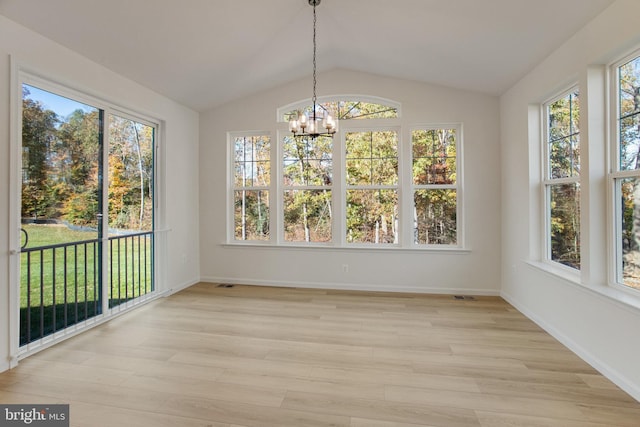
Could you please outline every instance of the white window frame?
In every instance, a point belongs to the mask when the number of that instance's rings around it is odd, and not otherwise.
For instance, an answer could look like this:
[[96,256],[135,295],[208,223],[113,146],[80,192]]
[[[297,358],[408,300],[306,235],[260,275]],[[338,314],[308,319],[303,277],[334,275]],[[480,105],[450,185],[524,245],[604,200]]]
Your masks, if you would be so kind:
[[[165,121],[150,114],[126,107],[108,99],[92,94],[89,89],[77,87],[72,83],[50,76],[48,72],[35,68],[11,57],[10,130],[10,155],[11,159],[10,182],[10,224],[20,224],[21,214],[22,148],[22,88],[24,83],[102,110],[104,115],[103,132],[104,132],[103,159],[104,171],[108,170],[109,131],[108,118],[112,114],[139,122],[154,128],[154,193],[153,197],[154,209],[154,290],[134,302],[126,303],[112,308],[108,306],[108,280],[103,282],[102,297],[103,306],[102,313],[84,321],[21,347],[19,343],[20,301],[20,230],[13,227],[9,235],[10,252],[13,256],[9,270],[9,303],[11,312],[9,318],[9,333],[11,357],[10,367],[17,366],[18,361],[84,331],[92,328],[137,306],[151,301],[166,293],[166,254],[167,238],[165,185],[166,167],[164,151],[165,129]],[[108,174],[105,173],[102,194],[103,206],[108,206],[108,193],[109,185]],[[108,256],[104,256],[102,262],[103,279],[109,276]],[[109,236],[104,236],[101,242],[103,253],[108,254]],[[103,216],[103,228],[108,231],[107,217]]]
[[[275,227],[273,209],[275,196],[274,193],[275,165],[274,158],[275,146],[273,136],[270,131],[231,131],[227,133],[227,150],[228,170],[227,177],[228,181],[227,186],[227,204],[228,208],[227,227],[227,241],[237,243],[247,243],[261,245],[266,245],[271,244],[274,240],[274,233]],[[270,160],[271,165],[269,186],[261,186],[239,187],[235,185],[235,138],[264,136],[269,138],[270,146]],[[264,240],[239,240],[235,238],[235,191],[239,190],[258,191],[268,191],[270,212],[269,215],[269,238]]]
[[[448,253],[468,253],[465,231],[464,186],[464,125],[460,122],[408,122],[402,118],[401,103],[376,96],[342,94],[318,97],[317,103],[348,101],[356,101],[382,104],[397,109],[397,117],[341,120],[332,145],[333,176],[331,188],[332,218],[332,240],[328,242],[285,241],[284,218],[284,191],[293,187],[285,187],[283,180],[283,140],[291,133],[287,130],[285,115],[291,111],[305,109],[312,103],[310,99],[301,100],[277,108],[275,121],[270,131],[235,131],[227,133],[227,210],[226,245],[238,245],[307,248],[331,248],[355,250],[413,250],[423,252]],[[346,228],[346,193],[349,188],[346,183],[345,137],[347,132],[363,132],[391,130],[398,133],[398,181],[396,186],[381,186],[397,191],[398,199],[397,231],[398,243],[347,243]],[[457,134],[457,183],[436,186],[440,188],[456,189],[456,244],[418,244],[414,243],[413,206],[413,193],[415,189],[411,173],[412,155],[411,139],[413,130],[455,129]],[[232,136],[257,135],[271,135],[271,164],[270,207],[270,239],[266,241],[235,241],[234,231],[233,170],[233,155]],[[316,186],[295,186],[295,189],[305,190],[324,189]]]
[[[464,177],[463,156],[463,143],[464,139],[462,123],[434,123],[430,124],[415,125],[411,126],[407,143],[409,154],[409,166],[406,173],[411,184],[407,204],[411,207],[405,216],[409,221],[404,225],[411,231],[410,246],[416,248],[435,249],[439,250],[446,249],[462,249],[465,245],[464,229],[463,188]],[[453,129],[456,133],[456,180],[455,184],[422,184],[418,185],[413,182],[413,135],[414,131],[423,131],[440,130],[442,129]],[[415,207],[414,195],[417,190],[456,190],[456,244],[423,244],[415,242],[414,235],[415,231],[414,218],[413,214]]]
[[[404,222],[402,212],[403,213],[401,192],[402,184],[403,166],[401,161],[403,148],[401,126],[362,126],[362,122],[358,121],[357,126],[345,128],[340,136],[340,171],[342,176],[340,194],[340,205],[341,209],[340,222],[340,244],[345,247],[362,248],[396,248],[401,247],[403,240],[402,231]],[[346,181],[346,133],[384,132],[385,131],[395,132],[397,136],[397,150],[398,172],[397,181],[395,185],[349,185]],[[347,192],[350,190],[395,190],[398,198],[397,204],[398,212],[396,219],[398,223],[397,230],[397,242],[393,243],[354,243],[348,242],[347,235],[346,219],[347,209]]]
[[[542,200],[542,215],[543,220],[542,249],[541,260],[552,267],[573,275],[578,274],[580,270],[571,267],[556,261],[552,260],[551,233],[551,187],[556,185],[571,184],[576,184],[580,187],[580,175],[561,178],[551,178],[550,161],[549,118],[548,110],[550,105],[574,93],[580,93],[578,84],[574,83],[569,87],[545,102],[541,105],[542,125],[542,157],[542,178],[541,182]],[[580,136],[580,124],[577,131]]]
[[640,290],[625,285],[623,279],[623,256],[621,240],[622,236],[622,225],[621,218],[623,213],[620,199],[621,189],[621,181],[626,178],[635,178],[640,179],[640,169],[630,170],[621,170],[620,165],[621,158],[620,153],[620,114],[619,89],[620,85],[619,72],[620,67],[630,62],[640,58],[640,48],[611,64],[609,68],[610,94],[610,117],[609,121],[610,131],[610,151],[609,156],[611,160],[608,182],[608,188],[610,193],[609,202],[609,208],[612,220],[609,228],[611,236],[609,240],[612,247],[610,261],[609,285],[614,288],[640,297]]
[[332,184],[327,186],[311,185],[298,185],[284,186],[284,180],[283,149],[284,139],[291,136],[291,132],[278,132],[277,150],[277,154],[274,158],[277,165],[277,183],[275,187],[277,194],[277,210],[278,244],[285,246],[298,246],[321,247],[335,246],[336,242],[337,222],[336,215],[332,215],[331,228],[331,240],[327,242],[322,242],[312,241],[308,242],[302,241],[290,241],[285,239],[284,208],[284,192],[298,190],[302,191],[325,190],[327,189],[331,191],[331,201],[332,209],[335,209],[337,200],[336,191],[339,186],[336,185],[337,153],[338,140],[335,133],[333,140],[331,149],[332,161]]

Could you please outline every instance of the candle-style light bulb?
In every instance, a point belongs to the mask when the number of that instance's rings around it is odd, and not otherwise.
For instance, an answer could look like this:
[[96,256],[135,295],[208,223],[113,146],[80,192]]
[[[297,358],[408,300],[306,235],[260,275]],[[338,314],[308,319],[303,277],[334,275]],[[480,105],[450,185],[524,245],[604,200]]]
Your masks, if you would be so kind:
[[294,119],[291,119],[289,123],[289,128],[290,132],[297,133],[299,130],[299,125],[298,120]]
[[307,126],[308,122],[308,118],[305,113],[300,113],[298,121],[301,129],[304,130]]

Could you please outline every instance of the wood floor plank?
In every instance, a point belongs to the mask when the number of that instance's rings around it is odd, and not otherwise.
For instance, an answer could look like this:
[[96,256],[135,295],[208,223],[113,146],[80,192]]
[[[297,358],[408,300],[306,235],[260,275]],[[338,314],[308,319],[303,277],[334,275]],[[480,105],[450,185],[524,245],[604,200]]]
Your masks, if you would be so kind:
[[577,374],[578,377],[588,385],[591,387],[601,389],[607,389],[612,390],[621,391],[618,386],[617,386],[609,380],[598,373],[593,373],[591,374]]
[[165,413],[177,416],[193,417],[206,420],[216,420],[216,422],[227,422],[255,427],[348,427],[350,423],[350,417],[326,413],[320,413],[283,408],[275,408],[230,402],[226,402],[209,399],[195,398],[177,396],[166,401],[163,409]]
[[251,372],[260,375],[290,375],[298,377],[308,377],[312,369],[312,365],[299,362],[285,362],[274,360],[266,360],[228,356],[230,357],[220,356],[212,358],[204,352],[180,352],[169,361],[175,363],[208,367],[215,367],[225,369],[241,370],[245,372]]
[[263,375],[257,375],[228,370],[215,381],[223,384],[227,383],[248,386],[257,386],[281,390],[280,389],[295,391],[324,393],[336,396],[343,396],[348,397],[357,396],[367,399],[384,399],[384,385],[380,384],[362,383],[355,381],[345,381],[344,379],[332,380],[327,380],[307,378],[297,378],[289,376]]
[[85,366],[81,364],[69,363],[31,358],[23,362],[25,371],[29,372],[30,375],[63,380],[70,378],[80,381],[117,386],[125,381],[134,372],[120,368],[115,369],[99,366],[97,367]]
[[249,385],[242,385],[230,383],[224,383],[191,378],[166,377],[134,375],[121,385],[129,389],[139,390],[143,392],[159,392],[187,397],[192,397],[251,404],[259,406],[279,407],[283,401],[286,389],[268,388],[261,383],[256,383]]
[[351,418],[351,423],[350,427],[438,427],[434,425],[420,424],[413,424],[384,421],[368,419],[358,418]]
[[591,404],[581,405],[579,406],[584,415],[584,419],[589,422],[600,423],[618,427],[637,427],[640,423],[640,405],[632,408],[622,408],[618,406]]
[[369,418],[383,421],[413,424],[430,424],[455,427],[467,427],[480,425],[475,414],[472,410],[435,405],[430,405],[422,402],[418,405],[404,402],[395,402],[352,398],[346,399],[325,394],[294,392],[288,392],[282,406],[286,408],[315,413],[338,415],[360,418]]
[[325,352],[321,353],[305,351],[271,351],[266,358],[268,360],[275,360],[287,362],[301,362],[310,364],[319,367],[333,367],[337,368],[344,367],[358,367],[365,366],[371,369],[385,371],[389,371],[412,372],[411,361],[396,359],[383,360],[374,358],[370,355],[366,357],[356,353],[329,353]]
[[553,400],[553,397],[546,398],[533,398],[503,395],[493,395],[486,393],[474,393],[399,386],[386,386],[385,391],[385,397],[387,401],[402,403],[410,403],[418,405],[427,404],[444,407],[465,409],[469,408],[474,410],[536,416],[541,413],[553,418],[579,420],[584,416],[576,403],[570,402]]
[[547,417],[543,415],[539,416],[532,416],[509,414],[494,412],[476,411],[477,415],[482,427],[614,427],[610,424],[593,423],[584,421],[576,421],[564,419],[560,420]]
[[433,374],[422,374],[413,372],[409,373],[393,371],[377,371],[364,368],[331,368],[315,367],[311,374],[311,378],[339,382],[362,384],[366,387],[371,387],[371,385],[402,385],[456,391],[480,392],[477,382],[474,378],[468,378],[457,376],[449,376]]
[[242,426],[194,418],[174,416],[160,413],[129,409],[109,407],[104,405],[92,404],[81,402],[70,402],[70,406],[73,410],[70,415],[70,427],[112,427],[116,426],[121,427],[246,427]]
[[513,396],[529,398],[546,399],[552,399],[556,401],[562,401],[573,402],[579,404],[592,404],[607,405],[613,407],[617,407],[638,408],[638,402],[625,393],[620,390],[593,388],[585,385],[585,387],[542,384],[533,384],[529,382],[507,381],[488,379],[477,380],[478,386],[481,392],[493,395]]
[[220,287],[202,283],[149,304],[21,361],[17,368],[0,374],[0,403],[70,403],[72,427],[132,426],[139,427],[456,427],[601,427],[606,426],[639,427],[640,403],[634,400],[499,297],[478,297],[473,300],[457,300],[450,295],[427,295],[246,286]]

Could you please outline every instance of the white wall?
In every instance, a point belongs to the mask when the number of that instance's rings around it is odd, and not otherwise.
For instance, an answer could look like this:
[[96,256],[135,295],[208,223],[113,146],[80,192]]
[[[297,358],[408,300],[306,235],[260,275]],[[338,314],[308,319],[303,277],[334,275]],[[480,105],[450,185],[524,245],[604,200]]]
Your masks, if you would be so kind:
[[[200,172],[201,182],[200,195],[201,271],[203,280],[214,282],[245,283],[263,285],[273,284],[290,286],[454,293],[497,294],[499,290],[500,220],[498,99],[487,95],[344,70],[335,70],[318,75],[318,95],[359,94],[377,96],[400,102],[402,106],[402,125],[405,130],[412,124],[461,122],[464,127],[464,175],[466,238],[470,251],[465,253],[446,253],[384,250],[340,249],[308,249],[277,247],[232,247],[223,245],[226,238],[227,131],[268,130],[275,136],[276,108],[310,97],[311,79],[307,78],[223,106],[201,115]],[[343,272],[342,264],[349,264],[349,272]]]
[[10,180],[10,106],[11,64],[10,57],[24,65],[41,72],[44,76],[110,102],[161,120],[165,123],[164,150],[166,172],[165,181],[166,226],[172,230],[162,236],[167,239],[167,264],[160,267],[166,273],[157,281],[161,290],[175,290],[196,282],[199,276],[198,193],[198,125],[199,117],[197,113],[114,73],[59,45],[5,18],[0,16],[0,355],[0,372],[7,369],[9,360],[9,287],[18,285],[9,282],[10,257],[9,237],[20,225],[11,223],[9,218],[10,208],[16,201],[10,200],[10,187],[20,185]]
[[[640,14],[640,3],[635,0],[619,0],[578,33],[500,98],[502,194],[502,295],[513,304],[640,401],[640,299],[614,292],[607,286],[606,195],[606,143],[607,139],[604,103],[606,99],[606,64],[619,58],[633,47],[640,48],[640,29],[637,19]],[[581,109],[582,183],[584,201],[582,205],[582,276],[576,280],[561,277],[537,263],[540,259],[540,148],[539,129],[535,119],[540,104],[572,82],[579,82],[581,101],[586,108]],[[619,302],[623,297],[628,303]]]

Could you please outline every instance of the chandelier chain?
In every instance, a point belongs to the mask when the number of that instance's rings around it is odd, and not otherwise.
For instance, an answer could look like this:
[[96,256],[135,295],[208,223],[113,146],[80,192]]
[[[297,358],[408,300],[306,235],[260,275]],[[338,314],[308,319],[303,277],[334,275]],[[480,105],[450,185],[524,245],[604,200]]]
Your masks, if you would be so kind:
[[316,96],[316,86],[317,82],[316,73],[316,52],[317,48],[316,39],[316,24],[317,20],[316,13],[316,2],[313,5],[313,97],[312,101],[314,112],[313,110],[313,115],[315,118],[315,109],[317,97]]
[[289,129],[295,138],[310,138],[312,141],[319,137],[333,137],[337,130],[337,122],[331,115],[329,111],[321,106],[320,110],[325,111],[317,111],[317,95],[316,91],[317,87],[317,18],[316,7],[322,0],[308,0],[309,5],[313,6],[313,84],[312,111],[308,112],[301,110],[297,110],[297,115],[289,120]]

